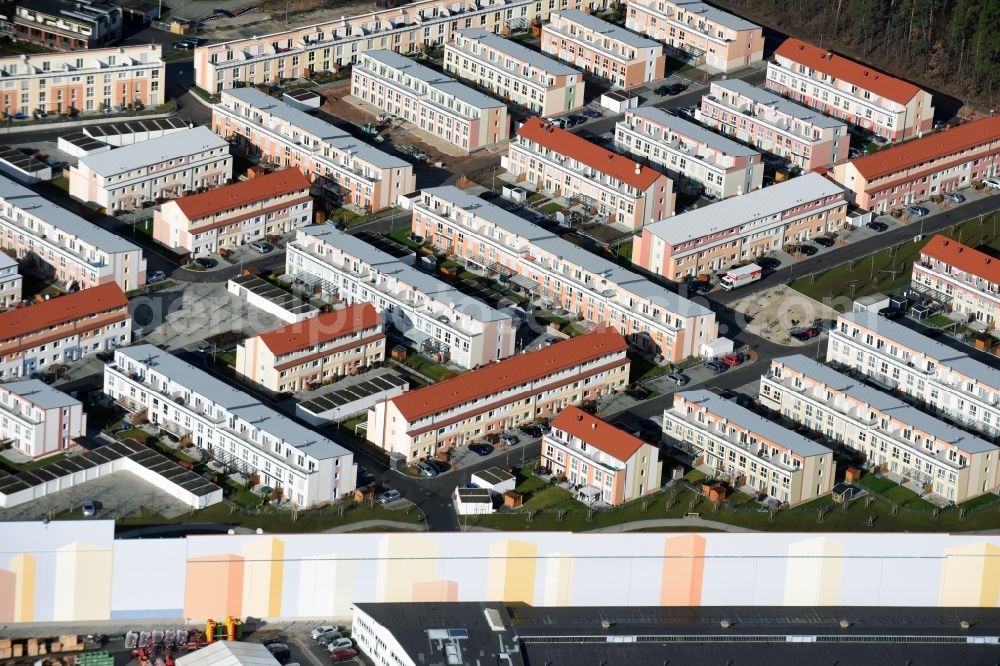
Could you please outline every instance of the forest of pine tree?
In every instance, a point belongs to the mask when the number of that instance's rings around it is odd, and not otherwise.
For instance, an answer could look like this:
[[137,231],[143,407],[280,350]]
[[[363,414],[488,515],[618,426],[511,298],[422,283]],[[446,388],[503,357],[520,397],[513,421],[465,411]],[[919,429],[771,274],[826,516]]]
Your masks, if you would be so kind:
[[712,0],[714,4],[761,24],[814,43],[954,97],[962,104],[968,103],[982,110],[988,110],[999,104],[997,85],[1000,80],[1000,0]]

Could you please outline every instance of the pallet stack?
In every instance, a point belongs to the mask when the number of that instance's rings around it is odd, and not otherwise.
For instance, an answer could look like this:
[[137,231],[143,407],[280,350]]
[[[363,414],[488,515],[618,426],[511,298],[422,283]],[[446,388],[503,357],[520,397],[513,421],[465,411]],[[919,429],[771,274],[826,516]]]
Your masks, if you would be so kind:
[[80,643],[78,635],[61,635],[57,638],[49,639],[28,638],[24,640],[0,639],[0,661],[8,659],[16,659],[26,657],[42,657],[54,653],[63,653],[83,650],[84,645]]

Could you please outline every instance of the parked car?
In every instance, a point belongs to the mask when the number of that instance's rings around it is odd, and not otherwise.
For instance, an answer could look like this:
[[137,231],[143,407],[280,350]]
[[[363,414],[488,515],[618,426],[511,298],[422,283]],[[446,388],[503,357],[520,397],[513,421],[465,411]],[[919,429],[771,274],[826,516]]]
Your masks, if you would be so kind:
[[450,471],[451,465],[447,462],[432,458],[425,460],[424,462],[434,468],[439,474],[445,472]]
[[580,113],[588,118],[598,118],[602,116],[601,111],[594,109],[587,108],[589,109],[585,109]]
[[516,435],[510,434],[501,435],[500,440],[505,446],[513,446],[519,443],[519,439]]
[[879,310],[878,315],[888,319],[897,319],[903,316],[904,310],[892,307],[887,307]]
[[490,454],[495,450],[493,446],[489,444],[485,443],[474,443],[469,446],[469,450],[481,456],[486,456]]
[[877,232],[884,232],[888,230],[889,226],[882,222],[874,221],[874,220],[867,223],[866,226],[871,229]]
[[690,378],[681,372],[670,372],[667,376],[676,386],[681,387],[685,386],[690,380]]
[[908,213],[917,217],[921,217],[925,216],[929,214],[929,210],[927,208],[920,206],[908,206],[907,211]]
[[332,641],[343,637],[342,633],[338,630],[334,629],[326,632],[322,634],[316,638],[317,643],[324,646],[328,645]]
[[153,271],[147,275],[147,283],[150,284],[165,280],[166,278],[166,273],[163,271]]
[[773,270],[778,268],[781,264],[780,260],[773,257],[760,257],[755,262],[765,270]]
[[287,664],[291,656],[290,649],[286,644],[281,643],[267,644],[267,649],[278,662],[282,664]]
[[261,644],[266,646],[282,644],[286,644],[288,640],[288,636],[275,636],[260,640]]
[[587,122],[588,118],[584,116],[580,115],[574,115],[569,117],[569,119],[572,123],[571,127],[572,126],[580,125]]
[[741,357],[735,354],[728,354],[721,357],[721,361],[730,367],[734,367],[740,365],[742,361]]
[[817,327],[807,327],[800,329],[794,330],[790,333],[791,337],[801,341],[806,341],[819,335],[820,331]]
[[96,502],[88,499],[83,501],[82,506],[82,515],[85,517],[91,517],[95,516],[97,511]]
[[662,85],[653,90],[655,95],[662,96],[666,96],[670,94],[670,87],[667,85]]
[[356,649],[349,647],[342,647],[330,652],[330,658],[332,662],[339,662],[346,661],[354,658],[358,655],[358,651]]
[[649,396],[649,391],[641,387],[636,387],[626,391],[627,395],[632,398],[639,401],[646,400]]
[[965,202],[966,198],[962,194],[955,192],[949,192],[942,195],[952,203],[959,204]]
[[566,120],[562,118],[546,118],[545,120],[551,124],[557,127],[562,128],[566,128],[567,124]]
[[543,432],[539,426],[535,424],[529,424],[521,427],[521,431],[530,437],[542,437]]
[[384,492],[377,496],[376,500],[381,504],[387,504],[402,498],[402,495],[399,491],[394,489],[391,489]]
[[797,252],[806,256],[810,256],[814,255],[818,252],[818,248],[814,246],[809,244],[804,243],[796,246],[796,252]]
[[691,280],[685,283],[690,291],[696,294],[709,292],[713,289],[713,285],[709,282],[698,280]]
[[215,259],[207,257],[199,257],[195,259],[196,263],[204,269],[209,269],[214,267],[217,265],[217,261]]
[[832,247],[835,243],[834,239],[826,236],[822,236],[812,239],[812,242],[823,247]]
[[1000,178],[987,178],[983,180],[983,182],[987,188],[994,190],[1000,190]]
[[879,146],[883,146],[888,145],[889,141],[887,138],[877,135],[871,136],[871,142]]
[[430,465],[423,461],[419,461],[415,466],[420,473],[424,476],[430,478],[436,477],[438,473],[436,469]]
[[339,638],[332,641],[328,644],[328,650],[332,653],[339,649],[346,648],[353,648],[353,641],[349,638]]
[[855,159],[860,157],[863,155],[862,151],[856,148],[849,148],[848,157],[850,159]]
[[249,243],[249,247],[258,252],[259,253],[264,254],[272,251],[273,247],[271,244],[264,241],[254,241]]
[[709,369],[716,375],[726,371],[729,366],[724,363],[720,361],[708,361],[703,365]]

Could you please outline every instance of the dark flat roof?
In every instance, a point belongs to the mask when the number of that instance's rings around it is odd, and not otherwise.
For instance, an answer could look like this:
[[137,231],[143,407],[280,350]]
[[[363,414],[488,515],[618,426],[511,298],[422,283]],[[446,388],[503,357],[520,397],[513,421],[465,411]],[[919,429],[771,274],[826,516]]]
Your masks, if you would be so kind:
[[243,287],[252,293],[273,303],[279,307],[293,314],[299,314],[315,310],[316,308],[281,288],[274,285],[255,275],[246,274],[232,278],[232,282]]
[[325,412],[333,410],[341,406],[387,390],[407,384],[407,380],[393,374],[387,374],[374,377],[342,389],[337,389],[314,397],[299,404],[302,409],[318,416]]
[[0,160],[1,160],[27,173],[32,174],[50,168],[44,163],[32,156],[27,155],[7,145],[0,144]]

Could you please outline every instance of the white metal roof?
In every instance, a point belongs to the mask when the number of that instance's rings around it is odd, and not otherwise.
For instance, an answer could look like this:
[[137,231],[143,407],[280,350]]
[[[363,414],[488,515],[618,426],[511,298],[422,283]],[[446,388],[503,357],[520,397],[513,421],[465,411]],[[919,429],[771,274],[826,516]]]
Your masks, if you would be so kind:
[[394,51],[382,49],[364,52],[367,56],[389,68],[403,72],[446,94],[462,101],[475,108],[484,109],[506,106],[502,102],[473,89],[442,73],[438,72]]
[[79,400],[49,385],[38,379],[26,379],[28,380],[17,381],[0,384],[0,388],[20,397],[32,403],[42,409],[49,409],[74,406],[81,404]]
[[680,136],[687,137],[711,147],[727,155],[752,157],[761,154],[753,149],[729,138],[707,129],[702,126],[681,118],[671,115],[664,110],[656,107],[642,107],[626,111],[626,116],[630,114],[646,119],[658,125],[664,126]]
[[679,10],[685,11],[702,16],[707,19],[734,30],[751,30],[760,28],[760,26],[738,16],[729,13],[700,1],[678,1],[674,3]]
[[79,161],[81,165],[85,165],[98,174],[106,177],[123,173],[208,150],[227,147],[229,143],[205,126],[197,126],[189,129],[104,152],[81,157]]
[[194,652],[180,656],[176,660],[177,666],[279,666],[279,663],[266,647],[259,643],[228,641],[217,641]]
[[555,76],[580,74],[579,71],[559,61],[528,48],[519,42],[504,38],[497,34],[480,28],[471,28],[458,31],[463,36],[481,42],[498,51],[530,65],[548,74]]
[[729,79],[725,80],[712,82],[712,86],[718,86],[733,93],[746,97],[760,104],[771,108],[780,113],[817,127],[826,128],[847,127],[844,122],[825,115],[816,110],[803,106],[762,88],[756,87],[740,79]]
[[565,9],[558,11],[559,16],[563,17],[588,29],[635,48],[662,47],[660,42],[645,37],[577,9]]

